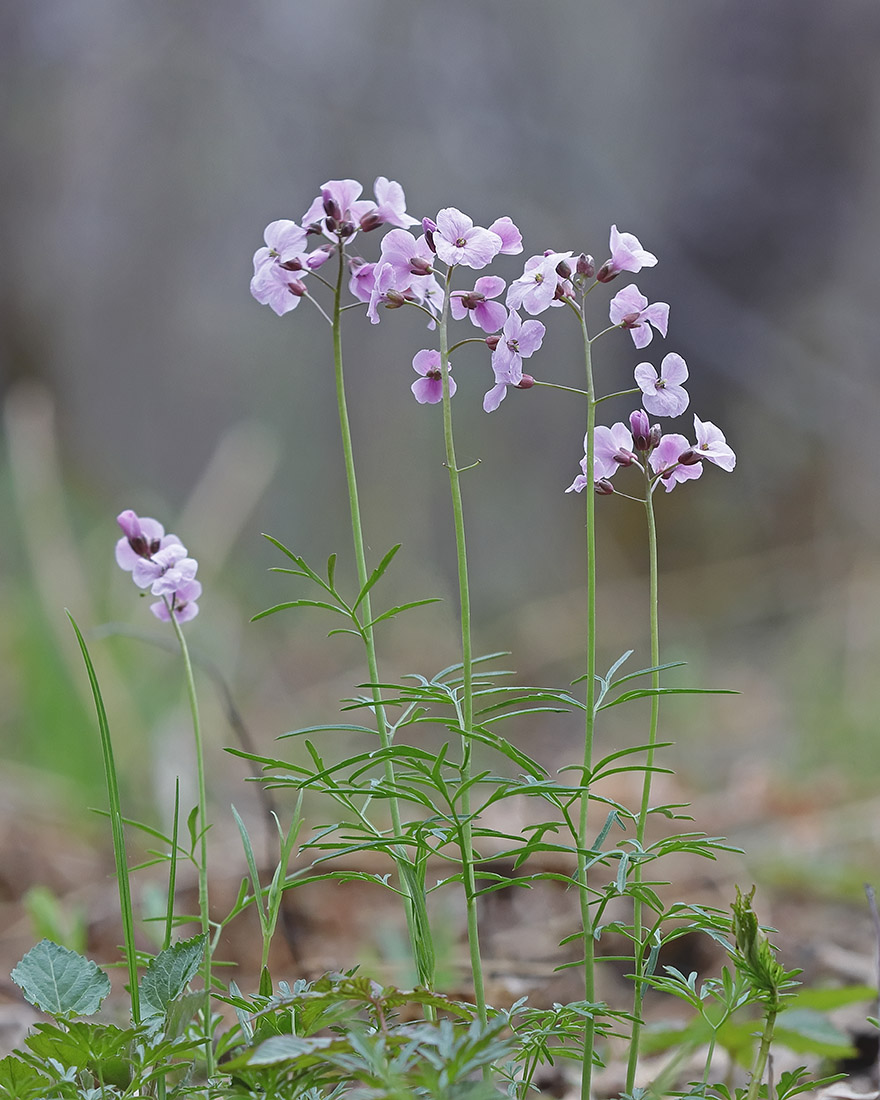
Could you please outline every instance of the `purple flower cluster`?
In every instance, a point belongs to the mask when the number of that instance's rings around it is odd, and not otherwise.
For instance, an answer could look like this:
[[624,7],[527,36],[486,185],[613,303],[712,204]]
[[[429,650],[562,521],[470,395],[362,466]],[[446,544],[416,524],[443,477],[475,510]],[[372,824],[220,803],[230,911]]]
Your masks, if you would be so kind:
[[195,578],[198,567],[196,560],[187,556],[187,551],[175,534],[165,534],[164,528],[157,520],[147,517],[139,517],[133,510],[126,510],[117,515],[117,521],[124,534],[117,542],[115,552],[117,564],[124,570],[131,573],[134,583],[141,589],[149,588],[152,594],[161,598],[151,605],[151,610],[160,620],[169,621],[172,613],[180,623],[193,619],[199,612],[197,601],[202,591],[201,583]]

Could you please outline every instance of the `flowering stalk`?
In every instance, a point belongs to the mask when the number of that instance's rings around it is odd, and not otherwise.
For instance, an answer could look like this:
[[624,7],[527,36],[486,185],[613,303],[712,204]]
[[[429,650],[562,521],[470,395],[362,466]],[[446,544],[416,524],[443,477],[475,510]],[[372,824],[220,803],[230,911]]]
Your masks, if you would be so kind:
[[462,744],[462,806],[461,853],[467,913],[468,938],[476,1008],[481,1023],[486,1024],[487,1018],[484,984],[480,951],[470,800],[471,748],[469,737],[473,727],[473,665],[468,567],[460,479],[461,471],[457,465],[452,427],[448,334],[449,290],[453,267],[449,267],[446,282],[446,291],[438,324],[440,351],[444,443],[453,509],[459,588],[462,653],[462,702],[461,706]]
[[[595,723],[596,626],[595,497],[592,487],[594,482],[594,443],[596,403],[592,367],[592,349],[582,301],[579,316],[584,348],[587,399],[587,417],[585,443],[586,468],[584,472],[590,489],[585,495],[587,628],[586,636],[585,725],[584,749],[581,776],[581,790],[577,846],[579,895],[583,935],[584,967],[584,992],[587,1003],[594,1002],[595,980],[595,942],[588,886],[588,818]],[[584,1033],[581,1086],[582,1100],[590,1099],[595,1031],[592,1017],[586,1018]]]
[[[363,591],[369,576],[368,572],[351,433],[344,382],[341,323],[342,307],[341,303],[346,259],[341,239],[338,248],[338,271],[335,285],[332,324],[336,392],[350,510],[352,532],[359,589]],[[395,847],[395,856],[400,888],[404,895],[409,938],[420,982],[430,989],[434,984],[434,954],[428,920],[418,920],[415,909],[424,910],[424,898],[418,899],[413,892],[418,888],[403,848]],[[382,749],[386,751],[384,766],[385,783],[389,790],[393,790],[395,779],[393,763],[387,752],[393,742],[379,688],[378,662],[372,621],[371,600],[369,590],[362,599],[363,617],[363,635],[375,717]],[[393,793],[388,799],[394,837],[401,837],[402,827],[398,798]]]
[[[653,492],[658,482],[651,483],[645,458],[646,469],[645,509],[647,522],[649,553],[649,593],[651,676],[651,706],[648,743],[641,804],[636,830],[636,838],[639,850],[644,848],[658,729],[660,696],[660,675],[658,575],[658,550],[656,524],[653,502]],[[639,888],[642,878],[642,864],[637,861],[633,870],[633,880],[636,890],[633,901],[634,969],[634,992],[633,1021],[627,1069],[627,1091],[632,1093],[638,1062],[642,1023],[641,1016],[645,985],[643,981],[645,958],[644,930],[642,919],[643,905]]]

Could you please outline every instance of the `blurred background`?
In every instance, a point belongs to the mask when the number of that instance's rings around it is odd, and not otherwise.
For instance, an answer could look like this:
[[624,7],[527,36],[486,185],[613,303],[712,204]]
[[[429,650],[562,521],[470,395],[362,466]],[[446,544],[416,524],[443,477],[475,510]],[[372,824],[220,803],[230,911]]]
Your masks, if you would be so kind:
[[[327,326],[307,304],[281,320],[248,295],[252,255],[269,220],[301,217],[327,178],[401,181],[414,216],[456,205],[482,225],[509,214],[523,231],[526,252],[496,265],[511,280],[525,257],[548,248],[607,256],[609,225],[635,233],[661,263],[635,278],[645,295],[671,305],[670,337],[637,354],[623,333],[597,344],[598,387],[625,388],[635,363],[676,349],[690,364],[692,411],[722,427],[740,459],[733,475],[714,468],[659,502],[664,659],[687,661],[676,682],[742,693],[665,707],[663,736],[676,743],[668,759],[688,797],[733,790],[743,826],[779,813],[801,814],[800,840],[765,853],[834,884],[873,860],[877,815],[870,810],[880,768],[876,674],[880,652],[880,497],[874,429],[879,422],[880,12],[874,0],[630,0],[625,5],[573,0],[536,5],[514,0],[210,0],[29,0],[0,14],[4,125],[0,339],[3,438],[0,453],[0,751],[6,812],[6,898],[43,872],[32,853],[76,837],[104,839],[103,824],[84,808],[103,804],[99,747],[87,684],[63,608],[68,607],[86,632],[103,683],[133,816],[165,823],[176,773],[192,788],[189,730],[177,664],[158,625],[113,562],[117,513],[125,507],[160,518],[198,557],[206,594],[188,636],[197,655],[220,671],[257,747],[271,754],[277,734],[328,717],[366,674],[352,639],[328,639],[319,613],[288,612],[251,625],[253,613],[303,591],[268,567],[284,563],[259,532],[269,532],[317,565],[335,550],[350,577],[351,551]],[[582,453],[583,407],[570,395],[515,390],[491,418],[479,406],[491,379],[486,355],[466,348],[456,362],[459,459],[480,462],[465,484],[478,650],[506,650],[525,682],[565,685],[583,671],[582,501],[565,493]],[[439,410],[413,402],[411,356],[427,342],[419,317],[400,310],[375,328],[354,314],[346,322],[347,379],[372,560],[398,541],[404,546],[381,592],[384,604],[436,594],[446,601],[390,624],[383,636],[386,675],[434,671],[456,659],[455,569]],[[643,515],[625,499],[600,499],[600,667],[632,647],[634,668],[648,664]],[[203,708],[218,806],[253,804],[241,764],[221,751],[236,740],[214,680],[204,677]],[[545,347],[531,362],[534,375],[578,386],[582,371],[576,331],[563,310],[550,312]],[[519,732],[554,767],[577,756],[577,723],[564,718]],[[608,725],[607,739],[633,739],[636,710]],[[593,328],[605,323],[608,294],[595,294]],[[829,824],[842,805],[855,806],[839,836]],[[375,258],[379,235],[359,238],[365,258]],[[627,402],[607,408],[609,422],[629,413]]]

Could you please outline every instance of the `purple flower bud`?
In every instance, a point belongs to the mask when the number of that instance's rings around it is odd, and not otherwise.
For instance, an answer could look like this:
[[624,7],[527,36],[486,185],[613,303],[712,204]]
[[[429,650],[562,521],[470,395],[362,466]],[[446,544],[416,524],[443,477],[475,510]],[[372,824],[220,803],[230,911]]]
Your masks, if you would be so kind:
[[566,260],[562,260],[556,267],[556,273],[563,279],[569,279],[572,273],[572,269]]
[[326,218],[326,229],[330,232],[336,232],[338,226],[338,222],[336,218],[331,215]]
[[318,235],[322,233],[322,227],[320,222],[312,222],[305,226],[304,226],[307,236],[312,235]]
[[593,257],[587,254],[581,253],[577,260],[576,269],[578,275],[588,279],[593,277],[595,273],[595,263]]
[[653,450],[659,445],[662,435],[662,430],[660,424],[656,424],[651,427],[649,440],[650,444],[649,450]]
[[[344,221],[338,225],[337,232],[340,238],[344,239],[350,237],[355,234],[357,227],[351,221]],[[330,228],[329,223],[331,219],[327,219],[328,224],[328,228]]]
[[434,239],[434,234],[437,229],[437,224],[431,219],[426,217],[422,219],[422,226],[426,242],[431,252],[436,254],[436,249]]
[[535,380],[533,376],[524,373],[520,381],[515,388],[524,389],[531,389],[535,384]]
[[630,414],[629,420],[636,450],[644,452],[650,450],[650,434],[651,430],[648,416],[644,410],[639,409]]
[[366,213],[360,220],[359,225],[361,230],[365,232],[369,232],[385,224],[385,220],[376,210]]
[[612,456],[613,460],[619,465],[625,467],[629,466],[636,460],[636,456],[631,452],[620,447]]
[[307,289],[305,283],[299,279],[293,279],[287,284],[289,292],[295,297],[304,297],[307,293]]
[[599,282],[606,283],[611,281],[619,275],[619,270],[615,270],[611,260],[607,260],[601,267],[596,274],[596,278]]
[[432,274],[434,269],[429,262],[425,258],[417,256],[413,256],[410,261],[410,270],[413,275],[420,276],[424,276]]
[[678,463],[685,466],[695,465],[702,461],[702,456],[691,448],[688,449],[678,456]]
[[302,270],[303,266],[302,260],[298,257],[291,258],[292,259],[278,265],[285,270],[293,272],[294,271]]
[[337,222],[342,219],[342,212],[338,203],[333,197],[331,190],[325,187],[322,191],[322,205],[328,220],[328,229],[330,220]]
[[405,295],[394,289],[389,289],[386,293],[386,308],[391,309],[401,308],[406,302]]
[[489,335],[485,340],[486,345],[493,351],[496,349],[501,339],[501,334]]
[[598,495],[612,495],[615,491],[611,481],[606,478],[603,478],[596,481],[594,485],[595,493]]

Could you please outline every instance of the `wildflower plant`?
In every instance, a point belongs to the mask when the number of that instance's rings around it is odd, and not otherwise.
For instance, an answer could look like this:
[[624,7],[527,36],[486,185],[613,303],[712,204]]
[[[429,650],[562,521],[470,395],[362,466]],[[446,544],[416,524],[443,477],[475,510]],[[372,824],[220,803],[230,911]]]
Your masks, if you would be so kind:
[[[642,1050],[645,993],[650,987],[684,1001],[714,1030],[752,1002],[766,1005],[765,1026],[756,1049],[748,1099],[758,1096],[777,1019],[794,977],[781,968],[744,895],[737,893],[733,923],[720,911],[660,899],[655,863],[674,852],[713,858],[726,842],[697,832],[652,834],[651,820],[681,818],[680,807],[654,803],[662,697],[703,691],[669,685],[660,650],[657,494],[701,477],[706,464],[731,473],[737,458],[718,426],[693,415],[693,437],[665,426],[689,409],[688,365],[675,351],[636,365],[617,390],[599,394],[593,377],[596,345],[626,334],[639,352],[667,336],[671,306],[651,300],[632,282],[602,301],[605,285],[659,263],[634,235],[611,226],[608,258],[599,264],[578,246],[534,252],[509,284],[492,266],[524,252],[522,233],[505,212],[483,227],[452,205],[419,220],[409,213],[401,184],[379,176],[368,199],[355,179],[328,180],[298,219],[273,220],[253,258],[252,296],[282,318],[306,303],[329,325],[356,581],[350,592],[338,580],[335,554],[320,569],[270,535],[285,563],[274,568],[296,585],[290,597],[255,615],[255,621],[288,608],[320,608],[332,617],[332,633],[353,635],[363,648],[365,681],[329,722],[281,735],[304,739],[307,762],[230,749],[262,767],[266,783],[298,793],[290,828],[278,827],[280,857],[269,885],[263,885],[246,826],[235,810],[248,875],[228,916],[214,921],[209,913],[205,773],[193,669],[182,628],[196,617],[201,590],[195,558],[155,520],[122,512],[115,558],[138,588],[156,597],[150,610],[173,628],[182,654],[197,751],[200,799],[188,821],[199,884],[199,937],[175,943],[174,870],[179,852],[176,817],[168,842],[169,899],[164,950],[150,961],[135,951],[122,821],[106,717],[85,642],[77,629],[95,694],[105,751],[131,999],[130,1051],[173,1042],[173,1068],[142,1070],[130,1055],[126,1074],[147,1095],[183,1095],[195,1079],[188,1052],[200,1049],[205,1096],[526,1096],[542,1063],[577,1058],[583,1099],[591,1095],[592,1075],[615,1036],[626,1039],[626,1094],[634,1097]],[[462,467],[457,460],[451,366],[476,349],[486,381],[483,410],[497,413],[510,388],[580,403],[585,428],[579,474],[556,490],[584,509],[584,664],[568,687],[509,684],[500,654],[474,653]],[[379,603],[380,583],[401,549],[396,543],[375,562],[369,561],[348,410],[343,354],[343,331],[362,314],[375,327],[403,308],[419,312],[430,338],[399,371],[426,415],[440,415],[456,553],[460,650],[453,663],[390,682],[382,676],[380,644],[383,623],[436,601],[426,597],[388,606]],[[393,892],[403,907],[418,987],[403,991],[348,972],[311,983],[274,981],[267,966],[283,891],[333,877],[367,879]],[[545,877],[577,891],[580,921],[563,942],[576,945],[583,997],[550,1010],[488,1003],[480,936],[481,898],[497,889],[530,885]],[[627,672],[628,651],[601,672],[598,662],[596,514],[619,503],[645,515],[650,649],[645,667]],[[107,988],[91,963],[40,947],[12,975],[30,999],[54,1015],[60,1028],[95,1009]],[[474,1003],[450,1000],[438,987],[431,894],[459,889],[464,901]],[[221,929],[251,904],[257,907],[263,940],[260,988],[252,995],[218,981],[211,962]],[[583,754],[556,774],[501,732],[508,718],[578,713],[583,727]],[[737,971],[697,989],[696,978],[656,969],[661,948],[692,930],[725,944]],[[576,388],[545,374],[540,353],[552,312],[579,330],[583,352],[583,384]],[[597,1000],[596,973],[604,936],[623,941],[633,1000],[625,1010]],[[651,703],[646,726],[625,749],[604,749],[600,724],[606,710],[643,698]],[[490,810],[505,800],[527,798],[543,806],[542,818],[519,834],[497,828]],[[622,770],[641,776],[639,804],[629,808],[596,789],[602,779]],[[300,803],[304,791],[320,792],[335,808],[330,824],[305,835]],[[328,860],[357,852],[381,853],[390,860],[387,874],[335,870]],[[203,987],[189,1025],[173,1030],[168,1020],[199,970]],[[341,760],[327,756],[321,737],[337,730],[360,736],[364,746]],[[48,979],[67,968],[79,984],[77,998],[47,1000]],[[437,751],[401,738],[426,726],[444,731]],[[210,999],[235,1011],[238,1025],[218,1033]],[[569,870],[544,871],[537,857],[549,852]],[[45,1066],[30,1056],[24,1062],[44,1082]],[[417,1024],[400,1019],[406,1005],[422,1014]],[[107,1082],[93,1067],[79,1081]],[[709,1057],[699,1090],[711,1088]],[[615,402],[623,418],[599,416]],[[312,862],[290,867],[298,852]]]

